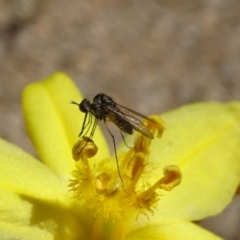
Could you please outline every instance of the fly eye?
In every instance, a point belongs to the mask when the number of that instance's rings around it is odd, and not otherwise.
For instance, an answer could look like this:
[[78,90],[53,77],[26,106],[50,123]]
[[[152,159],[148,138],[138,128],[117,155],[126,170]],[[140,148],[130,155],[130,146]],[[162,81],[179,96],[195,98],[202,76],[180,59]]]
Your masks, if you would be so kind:
[[85,99],[84,98],[80,104],[79,103],[79,108],[81,112],[86,113],[90,111],[90,108],[91,104],[89,100]]

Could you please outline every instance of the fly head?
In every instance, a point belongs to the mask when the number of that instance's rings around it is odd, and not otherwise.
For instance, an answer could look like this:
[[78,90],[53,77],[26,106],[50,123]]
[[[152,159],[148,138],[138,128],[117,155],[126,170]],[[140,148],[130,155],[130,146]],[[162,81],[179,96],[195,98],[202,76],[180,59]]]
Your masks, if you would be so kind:
[[79,105],[79,110],[84,113],[85,113],[89,112],[91,108],[91,104],[89,100],[85,99],[83,99],[81,103]]

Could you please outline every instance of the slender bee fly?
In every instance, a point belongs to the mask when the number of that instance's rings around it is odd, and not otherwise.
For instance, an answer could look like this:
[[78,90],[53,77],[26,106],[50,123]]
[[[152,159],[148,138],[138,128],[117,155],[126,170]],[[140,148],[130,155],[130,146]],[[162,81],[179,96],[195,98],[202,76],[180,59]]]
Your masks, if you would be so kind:
[[[121,133],[123,132],[131,135],[134,129],[146,137],[152,139],[154,138],[153,134],[149,130],[135,115],[153,122],[154,121],[141,114],[135,111],[123,106],[118,104],[110,97],[106,95],[101,93],[102,94],[97,94],[94,98],[92,103],[87,99],[83,99],[79,104],[73,101],[71,103],[79,106],[79,110],[85,114],[84,120],[82,126],[81,132],[79,133],[79,137],[83,135],[84,136],[88,133],[92,125],[92,127],[88,140],[92,139],[99,119],[104,121],[104,123],[108,121],[112,122],[119,128]],[[107,128],[113,140],[115,156],[117,161],[117,166],[120,179],[122,180],[119,169],[117,155],[116,150],[116,146],[114,137],[110,130]],[[95,118],[92,124],[92,119],[93,115]],[[83,134],[85,130],[85,134]]]

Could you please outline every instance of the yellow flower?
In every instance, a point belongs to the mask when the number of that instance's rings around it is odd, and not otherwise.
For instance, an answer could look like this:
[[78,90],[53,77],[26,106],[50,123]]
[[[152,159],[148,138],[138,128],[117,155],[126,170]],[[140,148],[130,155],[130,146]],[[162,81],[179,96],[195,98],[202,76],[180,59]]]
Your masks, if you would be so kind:
[[[127,142],[134,147],[130,149],[123,145],[118,148],[119,165],[122,182],[117,173],[115,157],[110,158],[108,148],[98,128],[96,131],[93,140],[88,142],[83,151],[79,153],[79,147],[87,142],[83,139],[77,140],[83,119],[83,114],[73,105],[68,104],[71,100],[78,101],[82,99],[71,80],[64,74],[58,73],[45,80],[29,85],[23,92],[23,108],[27,129],[41,162],[36,160],[19,148],[3,140],[0,140],[0,239],[19,239],[23,240],[36,239],[52,240],[57,239],[99,239],[103,240],[118,239],[132,240],[137,239],[179,240],[198,239],[222,239],[191,222],[217,214],[223,210],[232,199],[240,181],[240,102],[231,102],[226,104],[216,103],[200,103],[189,105],[162,115],[166,128],[162,137],[151,141],[137,134],[128,138]],[[158,122],[159,130],[161,134],[162,123]],[[148,126],[154,132],[156,126]]]

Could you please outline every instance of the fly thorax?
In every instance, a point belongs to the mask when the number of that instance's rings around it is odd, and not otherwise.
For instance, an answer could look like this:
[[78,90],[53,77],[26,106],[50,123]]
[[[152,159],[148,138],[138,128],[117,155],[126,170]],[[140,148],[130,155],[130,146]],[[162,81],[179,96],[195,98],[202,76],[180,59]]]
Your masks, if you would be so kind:
[[103,119],[105,115],[105,111],[104,110],[101,106],[102,105],[94,104],[96,105],[92,105],[91,108],[91,112],[97,119],[101,120]]

